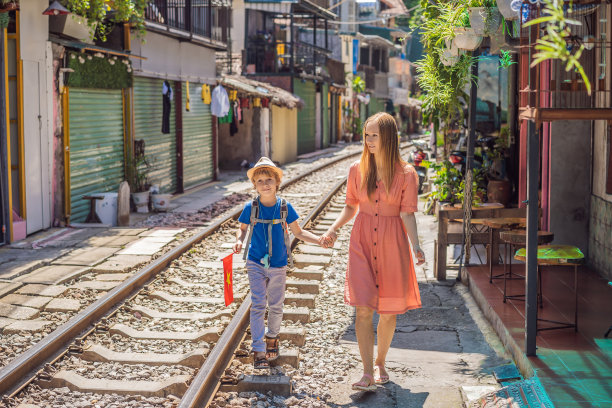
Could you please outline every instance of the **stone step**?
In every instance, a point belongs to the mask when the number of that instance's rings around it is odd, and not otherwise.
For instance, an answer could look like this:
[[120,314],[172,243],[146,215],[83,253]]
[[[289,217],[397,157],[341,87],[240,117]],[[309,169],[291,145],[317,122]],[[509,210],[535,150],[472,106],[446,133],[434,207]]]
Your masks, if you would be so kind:
[[315,281],[323,281],[323,271],[308,270],[300,269],[289,272],[287,281],[291,278],[308,280]]
[[17,306],[29,307],[38,309],[42,309],[46,304],[50,302],[53,298],[48,296],[30,296],[18,294],[13,293],[6,296],[0,300],[4,303],[11,304]]
[[286,281],[286,287],[296,288],[300,294],[318,294],[319,292],[320,282],[315,280],[301,280],[293,278],[288,278]]
[[297,268],[302,268],[311,265],[327,266],[332,261],[330,256],[319,255],[297,254],[293,255],[294,266]]
[[292,305],[296,307],[314,308],[315,300],[315,295],[309,294],[301,294],[290,293],[286,294],[284,304],[287,305]]
[[283,312],[283,320],[289,320],[294,322],[309,323],[310,312],[308,308],[304,307],[299,307],[294,309],[285,309]]
[[65,370],[61,370],[54,374],[50,381],[40,380],[36,383],[43,388],[59,388],[66,387],[72,391],[84,393],[109,394],[132,395],[139,395],[147,397],[165,397],[169,395],[183,395],[186,391],[188,387],[187,383],[192,377],[188,375],[181,375],[175,376],[163,381],[133,381],[121,380],[89,379],[82,376],[73,371]]
[[305,345],[305,336],[306,330],[302,327],[283,327],[279,333],[279,337],[281,341],[289,341],[297,346],[301,347]]
[[22,320],[33,319],[39,316],[40,311],[34,308],[28,307],[17,306],[6,303],[0,302],[0,317],[4,317],[13,319],[18,320]]
[[210,350],[202,348],[196,349],[188,353],[182,354],[141,353],[137,353],[131,352],[127,353],[114,351],[98,344],[94,344],[87,348],[78,356],[83,360],[95,362],[114,362],[124,364],[130,364],[165,365],[181,365],[194,368],[199,368],[203,363]]
[[231,317],[233,313],[229,310],[224,309],[218,312],[209,314],[197,312],[163,312],[138,305],[134,305],[130,307],[131,312],[136,312],[145,317],[162,319],[185,320],[201,320],[208,321],[217,319],[224,316]]
[[[299,349],[285,349],[281,347],[279,350],[279,355],[277,359],[270,361],[270,366],[281,366],[288,365],[295,368],[299,367]],[[253,359],[253,355],[251,353],[249,356],[236,358],[244,364],[252,364]]]
[[245,375],[236,385],[228,385],[224,384],[220,386],[219,391],[226,392],[259,392],[263,394],[270,392],[275,395],[290,396],[292,391],[292,383],[290,377],[282,375],[280,376],[258,375]]
[[19,320],[4,327],[2,334],[15,334],[25,332],[29,332],[29,333],[41,331],[45,326],[53,324],[53,321],[41,320]]
[[127,337],[143,340],[192,341],[201,341],[203,340],[209,342],[217,341],[223,329],[219,327],[212,327],[196,332],[183,332],[161,331],[149,331],[151,330],[139,331],[123,324],[115,324],[109,328],[109,334],[118,334]]

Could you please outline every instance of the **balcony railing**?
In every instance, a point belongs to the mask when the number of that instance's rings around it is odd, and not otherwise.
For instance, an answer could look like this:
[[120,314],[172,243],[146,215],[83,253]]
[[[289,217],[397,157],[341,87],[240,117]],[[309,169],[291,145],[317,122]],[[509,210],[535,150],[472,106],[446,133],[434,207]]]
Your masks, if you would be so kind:
[[[294,43],[277,41],[273,42],[263,40],[251,39],[247,41],[246,54],[246,65],[253,65],[256,73],[272,73],[293,72],[304,72],[310,74],[314,74],[319,73],[316,68],[325,66],[327,57],[331,51],[305,43]],[[293,54],[291,48],[293,45]]]
[[223,42],[227,42],[227,36],[225,28],[228,26],[230,19],[230,7],[223,2],[206,0],[150,0],[145,11],[145,18],[152,22],[168,26],[168,27],[185,31],[199,36],[206,37],[216,41]]

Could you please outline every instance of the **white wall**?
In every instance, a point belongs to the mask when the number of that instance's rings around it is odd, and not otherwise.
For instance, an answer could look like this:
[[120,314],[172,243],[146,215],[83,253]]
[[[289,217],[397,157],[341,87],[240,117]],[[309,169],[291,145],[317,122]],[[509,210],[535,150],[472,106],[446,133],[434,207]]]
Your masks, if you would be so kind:
[[232,49],[232,53],[240,53],[244,48],[245,31],[246,23],[246,12],[245,5],[243,0],[232,0],[232,11],[233,25],[231,29]]
[[181,42],[177,39],[152,32],[147,32],[144,44],[136,38],[132,41],[132,53],[146,58],[146,60],[132,59],[133,68],[136,75],[150,76],[172,80],[186,80],[211,83],[215,80],[215,50],[186,42]]
[[52,107],[49,103],[52,92],[52,73],[47,56],[51,54],[51,48],[48,42],[48,17],[41,13],[48,5],[48,0],[30,0],[21,2],[20,13],[21,36],[20,41],[23,64],[23,94],[25,166],[26,201],[27,223],[27,233],[31,233],[51,226],[52,188],[52,129],[49,125],[52,115]]

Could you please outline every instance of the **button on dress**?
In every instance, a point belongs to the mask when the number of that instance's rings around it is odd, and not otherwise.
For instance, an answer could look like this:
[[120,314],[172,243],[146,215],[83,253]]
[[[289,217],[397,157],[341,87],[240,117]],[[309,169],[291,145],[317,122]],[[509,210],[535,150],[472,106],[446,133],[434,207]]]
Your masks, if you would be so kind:
[[345,302],[352,306],[366,306],[375,310],[381,314],[402,314],[408,310],[421,307],[421,302],[411,249],[407,235],[400,217],[400,212],[412,213],[417,211],[418,176],[413,166],[398,164],[391,188],[388,195],[382,181],[377,182],[377,188],[370,201],[365,189],[361,191],[361,178],[358,161],[350,167],[347,185],[346,204],[358,206],[359,210],[355,220],[350,239],[349,256],[345,285]]

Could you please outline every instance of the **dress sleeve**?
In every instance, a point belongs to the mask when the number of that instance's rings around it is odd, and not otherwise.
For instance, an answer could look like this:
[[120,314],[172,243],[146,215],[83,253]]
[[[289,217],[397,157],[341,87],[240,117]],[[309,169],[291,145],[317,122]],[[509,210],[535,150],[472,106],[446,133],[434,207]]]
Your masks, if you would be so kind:
[[358,164],[355,164],[350,167],[347,183],[347,187],[345,203],[352,206],[358,206],[359,204],[358,191],[359,189],[357,177],[359,173],[359,169]]
[[409,213],[413,213],[418,211],[418,175],[415,170],[414,167],[407,165],[404,171],[404,180],[402,188],[402,193],[400,207],[400,212]]

